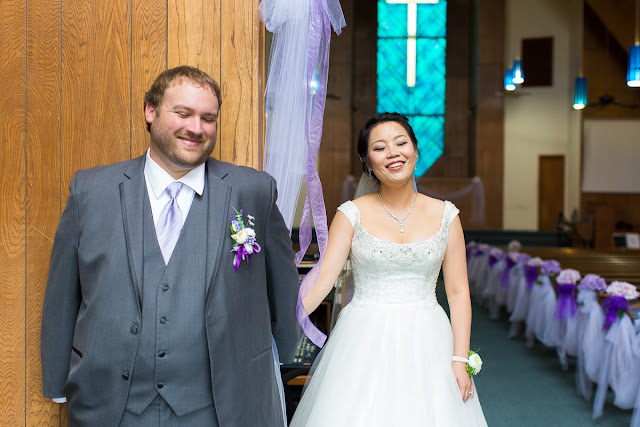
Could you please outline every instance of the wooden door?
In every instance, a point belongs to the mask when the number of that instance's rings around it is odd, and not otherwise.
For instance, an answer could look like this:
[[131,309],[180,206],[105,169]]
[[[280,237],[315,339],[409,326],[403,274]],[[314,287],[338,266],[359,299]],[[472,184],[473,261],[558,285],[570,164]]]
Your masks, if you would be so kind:
[[561,155],[539,156],[538,203],[538,230],[556,230],[558,221],[564,209],[564,156]]

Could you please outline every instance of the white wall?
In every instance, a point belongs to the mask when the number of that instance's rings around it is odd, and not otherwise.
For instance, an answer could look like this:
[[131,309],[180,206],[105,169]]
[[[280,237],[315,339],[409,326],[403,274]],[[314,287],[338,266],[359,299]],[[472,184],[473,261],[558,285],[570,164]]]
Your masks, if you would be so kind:
[[580,135],[581,113],[572,109],[574,80],[578,73],[581,48],[582,16],[582,0],[507,0],[506,21],[505,64],[512,64],[515,57],[520,56],[521,40],[525,38],[553,37],[553,86],[541,88],[519,88],[514,92],[505,95],[504,137],[504,228],[518,230],[537,230],[538,191],[538,156],[543,155],[565,155],[565,197],[564,206],[565,216],[569,217],[574,209],[579,208],[580,156]]

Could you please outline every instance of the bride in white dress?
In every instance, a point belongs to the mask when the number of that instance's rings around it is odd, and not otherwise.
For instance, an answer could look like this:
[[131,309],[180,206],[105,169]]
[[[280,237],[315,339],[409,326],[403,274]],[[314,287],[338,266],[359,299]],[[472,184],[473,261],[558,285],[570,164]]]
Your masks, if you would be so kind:
[[[465,243],[457,209],[451,202],[443,202],[417,193],[411,182],[417,158],[417,140],[405,117],[394,113],[385,113],[371,117],[360,132],[358,150],[364,169],[379,185],[379,191],[342,204],[331,225],[328,244],[318,281],[303,301],[306,311],[312,313],[330,291],[347,258],[351,257],[355,286],[353,299],[341,312],[336,325],[312,369],[313,376],[304,393],[291,423],[291,427],[424,426],[487,426],[474,385],[467,372],[465,363],[451,360],[453,356],[466,359],[470,351],[471,309],[465,257]],[[435,286],[442,265],[451,321],[436,300]]]

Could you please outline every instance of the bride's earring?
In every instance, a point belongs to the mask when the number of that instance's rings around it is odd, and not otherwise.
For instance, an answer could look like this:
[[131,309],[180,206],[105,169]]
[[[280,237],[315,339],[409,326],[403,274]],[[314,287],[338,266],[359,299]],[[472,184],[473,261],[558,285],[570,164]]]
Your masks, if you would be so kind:
[[372,173],[370,169],[368,171],[369,179],[373,178],[372,177]]

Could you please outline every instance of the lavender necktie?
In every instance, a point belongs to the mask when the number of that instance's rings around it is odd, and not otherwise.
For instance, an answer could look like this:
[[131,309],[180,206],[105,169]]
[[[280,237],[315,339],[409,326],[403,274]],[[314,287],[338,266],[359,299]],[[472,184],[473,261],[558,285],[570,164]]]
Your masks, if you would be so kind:
[[156,229],[156,233],[158,241],[165,263],[167,265],[180,234],[182,226],[182,213],[176,199],[183,185],[181,182],[174,182],[165,189],[170,199],[164,207],[161,213]]

